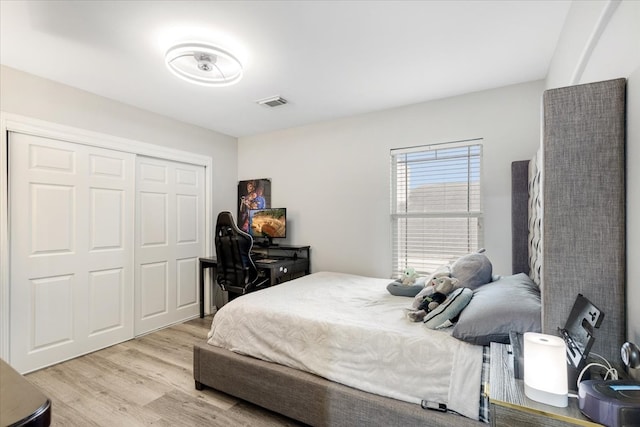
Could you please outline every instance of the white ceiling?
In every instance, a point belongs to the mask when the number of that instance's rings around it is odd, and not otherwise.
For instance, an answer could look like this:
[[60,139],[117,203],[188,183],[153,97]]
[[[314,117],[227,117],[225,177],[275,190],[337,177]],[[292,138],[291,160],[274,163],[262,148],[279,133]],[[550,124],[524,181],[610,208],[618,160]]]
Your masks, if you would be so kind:
[[[234,1],[0,1],[0,62],[5,65],[177,119],[230,135],[240,137],[538,79],[545,77],[571,1],[558,1]],[[191,85],[173,76],[164,66],[164,53],[171,42],[193,38],[211,42],[234,53],[244,64],[244,78],[232,87],[213,88]],[[255,101],[278,94],[290,102],[285,106],[270,108],[258,105]]]

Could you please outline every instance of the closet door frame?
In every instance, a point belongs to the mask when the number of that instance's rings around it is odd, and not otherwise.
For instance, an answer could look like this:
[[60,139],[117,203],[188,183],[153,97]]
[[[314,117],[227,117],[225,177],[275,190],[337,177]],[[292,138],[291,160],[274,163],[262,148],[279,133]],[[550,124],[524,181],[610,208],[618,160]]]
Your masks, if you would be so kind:
[[[60,140],[150,157],[202,166],[205,172],[204,209],[205,256],[212,256],[211,206],[213,182],[212,177],[212,157],[130,139],[118,137],[10,113],[0,112],[0,301],[0,358],[8,360],[9,356],[10,310],[9,286],[10,274],[9,232],[8,179],[8,141],[7,134],[11,131]],[[209,288],[205,287],[205,308],[209,310],[211,297]]]

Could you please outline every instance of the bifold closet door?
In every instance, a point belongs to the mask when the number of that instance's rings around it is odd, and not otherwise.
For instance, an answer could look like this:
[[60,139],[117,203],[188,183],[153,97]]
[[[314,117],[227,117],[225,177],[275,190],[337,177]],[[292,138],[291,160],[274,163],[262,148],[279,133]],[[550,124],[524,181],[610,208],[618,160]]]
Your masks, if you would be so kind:
[[135,155],[36,136],[9,132],[10,273],[10,363],[20,372],[27,372],[129,339],[133,337],[134,257],[134,189]]
[[205,247],[204,222],[204,167],[140,156],[136,161],[136,209],[135,334],[139,335],[199,315],[198,257],[204,256]]

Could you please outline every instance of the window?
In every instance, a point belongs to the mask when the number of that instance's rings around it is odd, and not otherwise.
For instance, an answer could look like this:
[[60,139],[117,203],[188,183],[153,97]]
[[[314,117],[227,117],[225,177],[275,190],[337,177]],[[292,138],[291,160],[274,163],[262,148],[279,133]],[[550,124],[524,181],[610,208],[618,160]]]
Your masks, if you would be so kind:
[[391,214],[392,221],[393,267],[394,274],[399,274],[407,267],[412,267],[422,273],[431,273],[438,267],[482,247],[482,231],[483,219],[481,190],[482,140],[466,141],[391,150],[392,201]]

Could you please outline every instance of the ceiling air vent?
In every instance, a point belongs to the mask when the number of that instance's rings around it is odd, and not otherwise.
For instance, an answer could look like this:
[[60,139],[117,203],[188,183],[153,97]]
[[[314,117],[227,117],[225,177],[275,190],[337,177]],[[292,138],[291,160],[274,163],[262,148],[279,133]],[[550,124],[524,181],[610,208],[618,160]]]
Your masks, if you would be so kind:
[[258,104],[270,107],[276,107],[287,104],[287,100],[279,96],[273,96],[275,97],[271,97],[256,101]]

